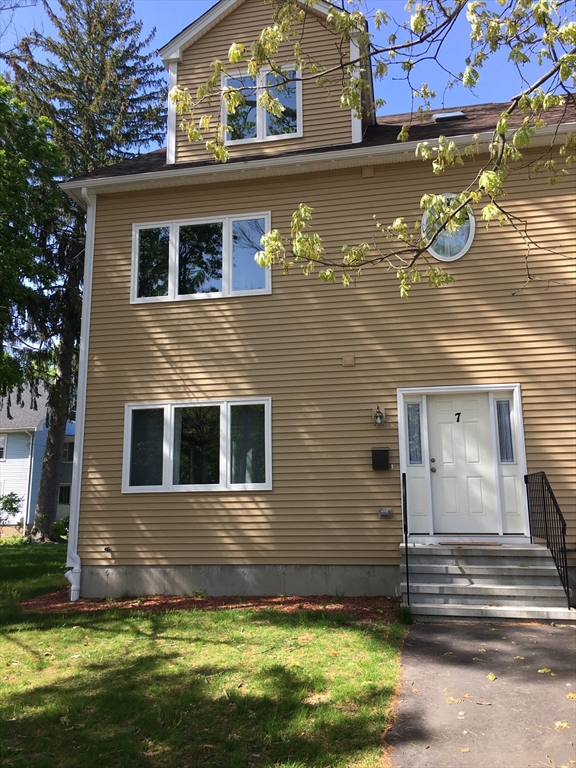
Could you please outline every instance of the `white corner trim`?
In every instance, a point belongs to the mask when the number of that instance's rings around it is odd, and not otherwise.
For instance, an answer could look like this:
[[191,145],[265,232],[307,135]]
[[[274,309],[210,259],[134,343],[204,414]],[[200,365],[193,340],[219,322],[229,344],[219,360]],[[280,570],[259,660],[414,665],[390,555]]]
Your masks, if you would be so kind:
[[[363,136],[363,132],[362,119],[354,114],[354,110],[351,110],[351,139],[352,143],[361,143]],[[360,58],[360,50],[357,39],[357,36],[353,35],[350,39],[350,61],[354,61]],[[353,73],[353,77],[358,77],[360,69],[359,65],[355,65]]]
[[176,106],[172,99],[172,93],[177,84],[177,62],[169,62],[168,69],[169,73],[168,104],[167,133],[167,155],[166,160],[167,164],[174,164],[176,161],[176,138],[177,116]]
[[78,547],[78,538],[84,437],[88,364],[88,354],[90,323],[96,213],[96,197],[91,195],[84,186],[81,192],[87,206],[87,218],[82,313],[80,344],[74,453],[73,462],[73,480],[71,488],[69,533],[68,540],[67,566],[71,569],[65,574],[71,585],[70,598],[73,602],[79,598],[80,588],[81,561],[77,551]]

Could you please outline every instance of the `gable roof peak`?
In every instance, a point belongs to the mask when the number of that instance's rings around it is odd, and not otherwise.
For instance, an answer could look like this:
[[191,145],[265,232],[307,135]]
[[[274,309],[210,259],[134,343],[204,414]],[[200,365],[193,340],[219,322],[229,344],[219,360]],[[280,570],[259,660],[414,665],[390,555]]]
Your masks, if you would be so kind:
[[[216,4],[174,37],[169,42],[159,49],[160,55],[166,67],[171,63],[181,61],[183,52],[202,37],[222,20],[247,0],[219,0]],[[334,7],[332,3],[325,0],[314,0],[313,6],[304,0],[295,1],[325,17]]]

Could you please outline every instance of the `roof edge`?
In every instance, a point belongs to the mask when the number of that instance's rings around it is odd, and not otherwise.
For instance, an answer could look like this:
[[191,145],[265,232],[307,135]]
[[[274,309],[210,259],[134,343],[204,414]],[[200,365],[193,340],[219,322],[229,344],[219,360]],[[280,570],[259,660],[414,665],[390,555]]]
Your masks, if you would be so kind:
[[[288,156],[260,158],[231,163],[185,167],[177,165],[170,169],[122,176],[114,176],[63,182],[58,186],[84,208],[86,204],[82,194],[82,187],[94,194],[102,194],[150,188],[161,188],[199,184],[218,183],[243,179],[306,173],[338,168],[416,161],[415,152],[417,146],[424,142],[417,140],[376,146],[348,146],[319,153],[303,154],[296,152]],[[552,137],[560,140],[567,134],[576,130],[576,121],[542,127],[533,138],[532,147],[544,146]],[[479,143],[482,152],[486,152],[493,137],[493,130],[477,134],[463,134],[449,137],[460,148],[472,143]]]

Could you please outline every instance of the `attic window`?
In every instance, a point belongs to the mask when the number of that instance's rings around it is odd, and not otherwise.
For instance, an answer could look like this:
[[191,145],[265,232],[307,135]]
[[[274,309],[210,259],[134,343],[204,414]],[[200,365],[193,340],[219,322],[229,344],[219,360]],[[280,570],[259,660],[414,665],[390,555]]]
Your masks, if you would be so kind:
[[[223,103],[222,110],[222,122],[226,129],[227,135],[226,144],[257,142],[302,136],[302,107],[301,82],[295,69],[286,69],[281,76],[269,70],[261,73],[256,79],[245,74],[224,77],[223,88],[237,89],[244,98],[244,103],[237,106],[233,113],[227,113]],[[283,108],[281,115],[272,115],[260,103],[260,97],[267,91],[271,98],[278,99]]]
[[433,118],[435,122],[447,122],[461,120],[467,118],[464,112],[460,111],[456,111],[452,112],[449,112],[433,114]]

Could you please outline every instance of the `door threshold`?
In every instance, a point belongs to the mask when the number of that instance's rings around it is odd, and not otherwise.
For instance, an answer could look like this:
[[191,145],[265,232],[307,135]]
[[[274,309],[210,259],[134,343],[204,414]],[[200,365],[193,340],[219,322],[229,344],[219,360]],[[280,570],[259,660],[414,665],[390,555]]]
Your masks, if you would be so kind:
[[409,535],[408,542],[416,544],[438,544],[447,545],[451,544],[484,545],[499,545],[520,544],[525,545],[531,543],[531,537],[524,535],[478,535],[452,535],[448,534],[438,535],[420,535]]

